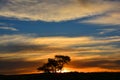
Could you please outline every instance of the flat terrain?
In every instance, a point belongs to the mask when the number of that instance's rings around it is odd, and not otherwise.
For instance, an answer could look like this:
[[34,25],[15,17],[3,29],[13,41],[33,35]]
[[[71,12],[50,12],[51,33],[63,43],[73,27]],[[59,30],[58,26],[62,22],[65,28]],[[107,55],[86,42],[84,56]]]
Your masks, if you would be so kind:
[[69,73],[56,73],[58,74],[48,73],[35,74],[31,74],[19,75],[0,75],[0,80],[120,80],[120,72],[116,73],[83,73],[71,72]]

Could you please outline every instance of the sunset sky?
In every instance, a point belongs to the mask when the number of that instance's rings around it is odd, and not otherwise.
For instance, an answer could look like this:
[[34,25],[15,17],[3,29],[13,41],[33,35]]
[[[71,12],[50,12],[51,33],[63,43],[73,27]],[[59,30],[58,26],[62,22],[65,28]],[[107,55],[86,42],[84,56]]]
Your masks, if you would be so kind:
[[89,72],[100,72],[109,71],[120,72],[120,0],[0,0],[0,74],[25,74],[38,73],[37,68],[42,65],[46,62],[48,58],[52,58],[56,55],[66,55],[71,57],[71,62],[64,67],[64,71],[68,71]]

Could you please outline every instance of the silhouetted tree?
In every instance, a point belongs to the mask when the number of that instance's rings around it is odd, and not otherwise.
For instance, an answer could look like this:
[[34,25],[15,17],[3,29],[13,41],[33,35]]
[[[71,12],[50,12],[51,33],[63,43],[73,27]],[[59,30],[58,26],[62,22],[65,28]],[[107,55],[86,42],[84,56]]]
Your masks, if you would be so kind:
[[56,73],[56,69],[58,65],[57,61],[54,59],[48,58],[48,63],[51,67],[52,73]]
[[57,68],[58,69],[56,70],[61,72],[62,69],[64,65],[65,64],[71,61],[70,57],[69,56],[57,55],[55,56],[55,60],[56,60],[58,64]]
[[37,70],[44,71],[46,73],[50,73],[51,69],[51,68],[50,64],[47,63],[42,66],[38,68],[37,69]]
[[46,73],[57,73],[57,71],[60,71],[61,72],[64,65],[65,64],[71,61],[70,57],[69,56],[57,55],[56,55],[54,59],[48,58],[48,62],[46,64],[42,64],[44,65],[38,68],[37,69],[37,70],[44,71]]

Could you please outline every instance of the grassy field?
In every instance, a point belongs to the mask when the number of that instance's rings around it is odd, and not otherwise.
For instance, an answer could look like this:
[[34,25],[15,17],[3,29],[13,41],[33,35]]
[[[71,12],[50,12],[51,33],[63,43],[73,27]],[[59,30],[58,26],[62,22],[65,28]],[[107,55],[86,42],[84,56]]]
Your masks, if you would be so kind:
[[46,74],[48,73],[34,74],[30,74],[16,75],[0,75],[0,80],[120,80],[120,72],[116,73],[106,73],[108,72],[100,73],[82,73],[73,72],[69,73],[55,73],[57,74],[50,73]]

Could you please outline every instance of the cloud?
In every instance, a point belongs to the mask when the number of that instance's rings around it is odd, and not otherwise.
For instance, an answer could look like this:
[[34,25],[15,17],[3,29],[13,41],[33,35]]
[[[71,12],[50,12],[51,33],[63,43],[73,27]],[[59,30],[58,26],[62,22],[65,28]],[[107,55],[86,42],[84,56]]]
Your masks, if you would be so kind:
[[0,25],[6,25],[6,23],[0,22]]
[[[80,68],[84,68],[84,67],[88,68],[88,67],[92,68],[96,66],[96,67],[104,68],[107,69],[117,69],[117,66],[120,66],[117,64],[117,60],[119,63],[119,59],[120,55],[119,52],[120,52],[118,44],[114,44],[114,43],[118,43],[120,41],[120,37],[119,36],[105,37],[93,37],[89,36],[71,37],[65,37],[61,36],[57,37],[40,37],[35,35],[27,34],[29,35],[21,34],[17,35],[1,35],[0,38],[0,65],[2,69],[1,73],[8,74],[9,74],[12,70],[13,74],[24,73],[28,73],[32,72],[35,73],[39,63],[41,66],[47,59],[47,58],[51,58],[58,54],[65,55],[67,55],[71,57],[73,62],[68,66],[68,68],[73,67],[70,65],[76,65]],[[113,66],[113,68],[112,67],[108,68],[107,64]],[[96,64],[96,65],[94,63],[98,63],[96,62],[100,62],[100,64]],[[103,61],[105,65],[102,64],[102,60]],[[85,63],[88,63],[88,65],[85,65]],[[115,65],[112,64],[115,63]],[[14,66],[11,65],[15,64],[14,65]],[[79,61],[78,63],[76,62]],[[93,63],[94,65],[92,65]],[[40,60],[40,63],[39,62]],[[81,62],[82,61],[84,62]],[[20,64],[17,64],[18,63]]]
[[0,29],[6,30],[17,31],[18,31],[18,29],[11,27],[1,27],[0,25]]
[[119,17],[120,11],[112,11],[114,12],[110,12],[103,15],[94,17],[88,20],[81,21],[83,22],[81,23],[85,23],[98,24],[111,25],[120,25],[120,15]]
[[96,67],[106,69],[115,70],[119,70],[120,64],[120,60],[106,60],[108,59],[104,60],[103,58],[101,59],[90,59],[78,60],[71,62],[71,67],[82,68],[88,68],[92,67],[92,68]]
[[99,34],[102,34],[100,35],[109,33],[119,31],[119,27],[118,29],[108,28],[110,29],[99,29],[103,31],[99,32]]
[[36,35],[36,37],[32,35],[2,35],[0,38],[1,43],[0,41],[1,52],[4,48],[5,50],[3,51],[14,51],[29,50],[30,48],[30,50],[34,49],[32,50],[38,50],[36,49],[41,50],[47,49],[50,50],[64,50],[64,49],[66,50],[71,47],[74,46],[72,47],[77,46],[94,46],[104,44],[104,45],[111,44],[116,42],[116,43],[120,41],[120,37],[119,36],[105,37],[95,37],[89,36],[73,37],[61,37],[63,36],[59,37],[37,37]]
[[[98,56],[99,58],[99,55],[103,55],[103,54],[107,56],[111,54],[114,55],[116,54],[114,53],[119,53],[119,46],[118,48],[116,43],[116,45],[114,44],[113,46],[113,43],[115,43],[119,42],[119,36],[113,37],[99,38],[87,36],[81,37],[47,37],[39,37],[31,35],[4,35],[0,37],[0,58],[3,60],[21,59],[23,59],[27,61],[34,61],[42,59],[46,59],[47,57],[51,57],[59,53],[59,54],[64,55],[69,55],[77,59],[91,58]],[[81,56],[83,57],[78,57]],[[97,52],[97,56],[96,54]]]
[[37,71],[37,67],[41,66],[42,64],[43,66],[44,61],[43,60],[39,61],[33,61],[29,62],[31,61],[17,60],[5,60],[7,61],[0,60],[0,69],[1,67],[0,73],[5,74],[19,74],[23,73],[21,74],[25,73],[29,74],[27,73],[36,73]]
[[14,25],[10,23],[6,23],[0,22],[0,29],[5,30],[15,31],[19,31],[19,30],[13,27],[10,27]]
[[[46,50],[55,51],[69,51],[69,48],[71,48],[71,50],[76,51],[80,51],[76,49],[78,49],[83,46],[84,47],[89,47],[98,46],[100,49],[101,44],[103,46],[109,45],[109,49],[111,44],[112,45],[114,44],[112,43],[116,43],[120,41],[120,37],[119,36],[105,37],[95,37],[89,36],[73,37],[61,37],[63,36],[59,37],[37,37],[36,35],[36,37],[32,35],[2,35],[0,38],[0,50],[1,50],[0,52],[16,52],[28,50],[28,51],[30,50],[37,51],[35,50],[44,51],[46,48]],[[112,49],[114,47],[116,46],[112,46]],[[84,50],[85,52],[85,49]]]
[[[23,20],[40,20],[49,22],[54,21],[56,22],[69,20],[73,20],[85,17],[87,17],[102,14],[108,12],[110,14],[108,11],[118,10],[119,6],[119,1],[103,0],[71,0],[50,0],[52,1],[46,0],[24,0],[26,1],[22,0],[1,0],[0,3],[1,7],[0,10],[0,16],[9,17],[17,18]],[[115,25],[118,21],[118,17],[114,16],[114,17],[113,21],[116,22]],[[105,19],[107,19],[108,21],[108,19],[105,15]],[[114,13],[116,16],[116,12]],[[110,22],[112,23],[112,19]],[[117,13],[118,15],[119,13],[119,12]]]

